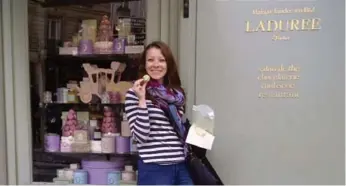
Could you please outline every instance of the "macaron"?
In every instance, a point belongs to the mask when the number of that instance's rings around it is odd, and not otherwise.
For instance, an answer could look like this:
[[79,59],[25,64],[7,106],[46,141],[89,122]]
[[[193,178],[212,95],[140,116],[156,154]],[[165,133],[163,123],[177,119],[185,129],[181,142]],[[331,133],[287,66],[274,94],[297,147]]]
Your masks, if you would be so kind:
[[144,81],[147,82],[150,80],[150,76],[148,75],[144,75],[143,78]]

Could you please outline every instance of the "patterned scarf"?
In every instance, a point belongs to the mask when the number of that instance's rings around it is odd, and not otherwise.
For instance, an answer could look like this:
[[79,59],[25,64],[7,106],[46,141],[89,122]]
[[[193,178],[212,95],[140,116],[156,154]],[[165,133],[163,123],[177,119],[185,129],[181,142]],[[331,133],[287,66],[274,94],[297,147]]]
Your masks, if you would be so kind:
[[150,96],[154,99],[154,104],[158,107],[162,109],[167,115],[167,117],[169,117],[175,122],[171,124],[174,126],[172,127],[176,128],[179,133],[180,139],[183,139],[182,140],[185,145],[185,132],[186,130],[183,124],[182,117],[181,113],[179,115],[178,109],[184,106],[185,100],[185,98],[182,92],[177,90],[169,90],[157,81],[152,80],[148,82],[147,87],[147,91]]
[[183,93],[177,90],[169,90],[157,81],[151,80],[150,80],[147,85],[147,91],[148,93],[154,100],[155,105],[164,110],[167,110],[169,105],[174,105],[178,108],[184,106],[185,99]]

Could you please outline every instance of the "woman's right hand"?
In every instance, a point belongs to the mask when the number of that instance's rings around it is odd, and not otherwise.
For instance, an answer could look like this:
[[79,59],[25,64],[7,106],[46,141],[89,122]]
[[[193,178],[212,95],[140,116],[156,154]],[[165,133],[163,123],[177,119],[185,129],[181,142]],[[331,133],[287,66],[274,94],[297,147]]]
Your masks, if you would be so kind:
[[145,101],[146,99],[145,97],[146,93],[146,89],[147,81],[144,81],[142,78],[134,82],[133,89],[137,96],[140,101]]

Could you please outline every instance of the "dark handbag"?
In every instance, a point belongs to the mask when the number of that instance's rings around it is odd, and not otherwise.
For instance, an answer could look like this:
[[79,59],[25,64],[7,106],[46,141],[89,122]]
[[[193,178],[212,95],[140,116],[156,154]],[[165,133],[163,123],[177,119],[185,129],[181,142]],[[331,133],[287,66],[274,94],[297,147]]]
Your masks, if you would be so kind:
[[189,171],[191,178],[193,181],[195,185],[222,185],[219,181],[213,174],[204,162],[203,160],[207,159],[205,158],[207,157],[200,158],[195,155],[192,153],[190,153],[187,157],[187,167]]
[[[206,150],[196,146],[188,144],[189,152],[188,156],[187,157],[187,167],[189,171],[191,177],[195,185],[223,185],[222,181],[221,180],[212,166],[208,160],[206,156]],[[187,120],[184,125],[186,126],[188,132],[190,125],[190,124],[188,120]]]
[[171,109],[167,114],[171,124],[172,124],[174,129],[183,143],[187,145],[189,151],[187,157],[186,162],[188,170],[193,181],[195,185],[223,185],[222,181],[221,180],[206,157],[206,150],[193,145],[187,144],[185,143],[185,139],[187,135],[190,128],[190,124],[188,118],[183,124],[186,130],[185,134],[182,134],[185,136],[182,136],[178,129],[176,122],[175,114],[171,113]]

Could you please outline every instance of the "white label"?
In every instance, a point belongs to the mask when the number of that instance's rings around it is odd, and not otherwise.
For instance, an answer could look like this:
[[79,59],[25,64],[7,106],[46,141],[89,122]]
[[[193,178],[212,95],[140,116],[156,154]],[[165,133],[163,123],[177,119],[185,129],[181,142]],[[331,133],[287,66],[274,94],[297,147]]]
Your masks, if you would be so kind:
[[186,140],[186,143],[194,145],[204,149],[211,150],[215,136],[214,136],[205,130],[194,125],[192,125],[189,130]]

